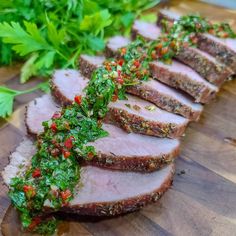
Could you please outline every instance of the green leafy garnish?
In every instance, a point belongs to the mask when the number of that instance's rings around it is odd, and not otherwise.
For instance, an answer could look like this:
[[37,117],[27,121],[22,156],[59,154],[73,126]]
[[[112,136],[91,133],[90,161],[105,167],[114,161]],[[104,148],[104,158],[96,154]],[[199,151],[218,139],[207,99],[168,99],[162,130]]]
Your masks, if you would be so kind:
[[13,108],[13,106],[14,98],[19,95],[30,93],[36,90],[40,89],[46,92],[50,91],[49,90],[49,87],[48,82],[43,82],[45,83],[41,83],[35,87],[27,90],[21,91],[12,89],[2,86],[0,86],[0,117],[6,118],[7,117],[11,115]]

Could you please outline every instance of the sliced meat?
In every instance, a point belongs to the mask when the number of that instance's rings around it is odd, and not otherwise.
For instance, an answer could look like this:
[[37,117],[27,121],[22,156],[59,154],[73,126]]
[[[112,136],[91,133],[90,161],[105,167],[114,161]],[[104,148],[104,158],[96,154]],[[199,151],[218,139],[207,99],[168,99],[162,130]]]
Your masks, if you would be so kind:
[[[167,111],[181,115],[189,119],[194,121],[198,120],[200,116],[203,109],[202,105],[193,102],[191,98],[173,88],[172,88],[155,80],[151,79],[148,81],[146,81],[137,85],[127,87],[127,93],[129,93],[137,96],[153,103],[157,106]],[[95,64],[97,61],[92,59],[87,61],[87,66],[94,68],[100,64]],[[84,75],[82,70],[81,73]]]
[[4,169],[1,173],[4,181],[6,185],[9,185],[11,181],[12,178],[16,176],[22,176],[24,175],[27,168],[30,164],[31,157],[35,154],[36,150],[36,146],[34,145],[33,145],[32,141],[28,139],[24,139],[19,145],[16,149],[9,157],[9,163]]
[[128,93],[132,94],[144,99],[153,103],[160,108],[173,113],[179,114],[193,121],[197,121],[200,117],[204,107],[200,104],[193,102],[191,98],[177,90],[155,80],[151,79],[138,85],[128,87],[127,90]]
[[110,38],[107,43],[106,47],[105,52],[106,57],[110,58],[114,57],[118,57],[120,56],[119,51],[119,49],[127,46],[130,42],[131,41],[127,38],[122,36],[115,36],[111,38]]
[[169,10],[167,9],[162,9],[158,11],[157,20],[157,25],[162,26],[163,22],[163,20],[166,20],[170,22],[173,22],[179,19],[180,18],[180,14],[177,13]]
[[189,121],[182,117],[165,111],[160,109],[151,103],[130,95],[127,95],[128,100],[119,100],[115,102],[111,102],[109,105],[109,111],[105,119],[105,121],[116,125],[122,128],[128,132],[133,132],[147,135],[151,135],[161,137],[177,138],[183,135]]
[[[175,58],[187,65],[200,74],[204,78],[215,85],[220,86],[229,76],[233,74],[233,71],[229,69],[229,67],[219,62],[213,57],[211,55],[204,52],[196,48],[186,46],[181,48]],[[156,40],[161,34],[161,28],[152,23],[148,23],[140,21],[135,21],[133,28],[133,37],[139,35],[149,40]]]
[[[144,173],[127,172],[115,171],[102,169],[90,166],[85,167],[81,167],[81,177],[73,200],[68,205],[59,210],[71,213],[73,212],[83,215],[112,216],[137,210],[149,203],[156,202],[171,185],[172,183],[174,172],[174,165],[172,163],[159,171],[143,174]],[[9,185],[11,178],[17,176],[20,172],[20,175],[24,174],[25,170],[22,172],[20,168],[22,163],[25,167],[30,166],[31,158],[36,152],[35,147],[31,141],[27,140],[19,145],[15,152],[11,155],[9,164],[2,173],[3,178],[6,184]],[[46,209],[50,209],[50,201],[45,201],[44,205]],[[11,167],[16,167],[13,172]],[[20,164],[13,164],[16,162]]]
[[218,88],[204,80],[201,76],[189,67],[177,61],[173,60],[172,64],[168,65],[158,61],[150,62],[150,69],[153,77],[156,78],[164,83],[176,88],[180,89],[192,96],[196,102],[207,103],[215,96],[218,91]]
[[[142,100],[133,96],[129,96],[129,101],[123,100],[124,101],[119,100],[114,103],[110,103],[109,107],[110,111],[107,116],[106,121],[113,122],[128,131],[131,131],[139,133],[162,137],[166,137],[175,138],[180,136],[183,134],[188,123],[188,120],[182,117],[165,111],[158,108],[154,105],[148,102]],[[60,102],[65,96],[65,101],[61,101],[63,105],[69,101],[72,102],[73,98],[76,94],[80,94],[83,88],[74,86],[74,79],[69,80],[64,76],[60,74],[60,80],[56,80],[54,74],[54,79],[52,82],[53,86],[58,88],[58,92],[54,94],[57,99],[59,94],[59,98]],[[64,77],[67,82],[67,86],[71,81],[71,86],[73,87],[73,91],[70,90],[70,86],[68,86],[67,92],[63,86],[64,96],[61,96],[60,87],[66,82],[60,83]],[[142,107],[139,110],[131,109],[126,105],[130,102],[133,107]],[[154,107],[154,111],[149,111],[146,107]],[[76,77],[76,79],[81,80],[86,80],[84,78]],[[83,85],[81,84],[83,83],[77,82],[75,83]],[[68,93],[69,97],[66,97],[66,93]],[[62,73],[66,73],[65,71]]]
[[90,78],[92,74],[92,72],[102,65],[105,60],[105,57],[103,56],[96,56],[86,55],[84,54],[80,56],[79,65],[80,63],[80,70],[82,74],[83,75],[88,78]]
[[135,20],[135,21],[132,27],[132,38],[133,40],[136,39],[137,36],[141,36],[145,39],[149,41],[156,40],[161,34],[161,28],[158,27],[154,24],[138,20]]
[[223,64],[218,61],[212,56],[211,55],[196,48],[190,47],[182,47],[176,56],[177,59],[182,62],[189,66],[210,82],[217,86],[221,86],[227,79],[229,77],[233,74],[233,72],[229,67],[224,64]]
[[27,130],[30,134],[37,135],[42,132],[43,132],[43,129],[42,122],[51,119],[52,116],[55,112],[60,110],[61,106],[54,102],[52,97],[50,96],[52,95],[45,95],[43,96],[35,99],[28,104],[26,108],[25,118],[25,122],[27,129]]
[[84,95],[83,89],[86,87],[88,83],[88,79],[82,76],[80,72],[76,70],[68,69],[64,70],[63,69],[59,70],[56,70],[52,78],[51,83],[52,93],[62,105],[69,105],[73,100],[76,94]]
[[[208,53],[229,67],[234,74],[236,73],[236,39],[227,38],[225,39],[219,38],[209,34],[204,33],[204,34],[199,33],[197,36],[198,40],[198,48],[199,48],[203,51]],[[179,19],[180,15],[177,13],[164,9],[165,10],[160,10],[158,13],[158,19],[157,24],[161,26],[162,24],[162,20],[166,20],[172,22]]]
[[236,39],[226,38],[227,39],[218,38],[212,35],[208,34],[198,34],[198,47],[202,50],[206,52],[207,52],[213,56],[218,60],[225,64],[236,74]]
[[[95,147],[97,154],[88,164],[106,167],[110,169],[129,170],[147,172],[156,170],[173,161],[173,159],[179,154],[179,140],[173,139],[164,139],[148,136],[131,133],[130,134],[117,127],[108,124],[104,124],[103,127],[109,134],[109,136],[97,140],[90,144]],[[26,122],[27,127],[34,128],[34,134],[38,134],[43,131],[42,122],[50,119],[53,112],[47,113],[48,110],[57,111],[59,108],[55,102],[54,104],[50,95],[44,95],[41,97],[36,99],[29,104],[30,109],[27,109],[26,115],[27,117],[31,116],[31,119],[27,119]],[[40,113],[36,113],[37,109]]]
[[61,209],[62,211],[78,213],[84,215],[112,216],[137,210],[149,203],[156,202],[171,185],[174,171],[174,167],[173,164],[158,171],[147,174],[142,174],[138,173],[104,170],[94,167],[83,167],[81,173],[81,185],[76,195],[69,205]]

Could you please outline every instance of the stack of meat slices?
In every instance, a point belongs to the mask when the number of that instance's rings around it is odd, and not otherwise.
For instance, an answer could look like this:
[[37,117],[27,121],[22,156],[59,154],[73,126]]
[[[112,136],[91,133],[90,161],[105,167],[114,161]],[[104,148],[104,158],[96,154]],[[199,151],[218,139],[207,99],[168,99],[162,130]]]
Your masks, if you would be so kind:
[[[136,210],[148,203],[157,201],[170,186],[173,178],[174,168],[173,161],[178,154],[180,144],[179,139],[184,133],[189,121],[198,121],[203,109],[203,104],[210,102],[215,96],[220,86],[229,76],[235,72],[236,50],[236,44],[232,45],[232,40],[223,41],[208,35],[198,35],[199,41],[199,49],[187,47],[182,48],[170,66],[157,61],[150,62],[150,70],[152,77],[147,81],[127,88],[128,99],[109,103],[109,111],[104,120],[103,128],[109,132],[109,136],[98,140],[93,143],[97,151],[97,155],[89,162],[82,163],[81,174],[81,184],[78,185],[75,197],[69,205],[60,210],[90,215],[115,215]],[[117,36],[110,39],[106,47],[105,56],[97,56],[81,55],[80,60],[80,71],[70,70],[57,70],[51,80],[52,90],[52,95],[44,95],[28,104],[25,120],[29,133],[35,136],[43,131],[42,122],[49,119],[63,105],[71,104],[75,95],[82,95],[93,71],[104,63],[105,57],[119,57],[119,49],[128,45],[130,40],[121,36]],[[173,22],[177,16],[171,12],[160,11],[158,25],[137,21],[133,24],[132,39],[141,36],[146,40],[154,40],[161,34],[160,23],[162,18]],[[20,163],[16,157],[27,165],[35,151],[31,142],[26,139],[11,156],[11,161],[3,174],[5,180],[8,184],[11,176],[9,170],[16,174]],[[206,51],[208,40],[211,40],[211,44]],[[51,208],[46,201],[45,208]],[[223,52],[230,61],[226,61]]]

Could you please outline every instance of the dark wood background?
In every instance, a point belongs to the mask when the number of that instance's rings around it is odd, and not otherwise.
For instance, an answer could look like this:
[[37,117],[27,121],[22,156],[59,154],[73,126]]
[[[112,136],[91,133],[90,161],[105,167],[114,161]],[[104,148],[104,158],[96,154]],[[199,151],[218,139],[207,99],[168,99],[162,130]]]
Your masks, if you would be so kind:
[[[197,235],[208,235],[231,236],[236,235],[236,80],[225,83],[214,102],[205,106],[204,112],[199,122],[191,124],[183,138],[182,151],[176,162],[177,168],[176,174],[172,188],[168,191],[158,203],[150,205],[142,210],[131,214],[109,219],[78,218],[61,225],[59,235],[138,235],[178,235],[182,236]],[[15,111],[12,117],[6,120],[0,118],[0,171],[8,162],[8,157],[26,134],[24,123],[24,117],[25,105],[34,98],[40,96],[42,92],[36,92],[32,94],[17,97],[14,106]],[[195,1],[171,1],[171,8],[182,13],[197,12],[214,20],[222,20],[230,22],[236,31],[236,11],[230,10],[208,5]],[[7,189],[0,179],[0,223],[7,209],[7,213],[2,223],[2,228],[4,235],[11,236],[23,235],[19,230],[19,226],[15,210],[8,208],[9,202],[7,195]],[[18,75],[20,66],[14,66],[13,68],[0,68],[0,82],[13,88],[24,89],[38,83],[36,79],[25,85],[20,85]]]

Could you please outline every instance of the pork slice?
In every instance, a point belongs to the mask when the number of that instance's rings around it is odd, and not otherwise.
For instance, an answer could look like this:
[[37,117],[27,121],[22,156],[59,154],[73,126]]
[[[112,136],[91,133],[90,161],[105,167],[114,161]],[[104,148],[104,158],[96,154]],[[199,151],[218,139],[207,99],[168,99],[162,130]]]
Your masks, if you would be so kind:
[[[117,127],[105,123],[102,128],[109,132],[109,136],[99,139],[92,143],[88,143],[88,145],[93,145],[98,153],[88,164],[106,167],[110,169],[129,170],[147,172],[156,170],[173,161],[173,159],[179,154],[179,140],[173,139],[164,139],[148,136],[131,133],[128,133]],[[35,99],[38,102],[32,102],[28,105],[31,109],[27,109],[26,116],[27,117],[31,116],[31,119],[26,120],[27,127],[34,128],[34,134],[36,135],[43,131],[42,122],[51,119],[52,114],[46,112],[50,109],[56,111],[58,110],[58,106],[55,102],[51,104],[52,99],[50,95],[43,95],[42,97]],[[42,112],[39,113],[35,112],[38,110]],[[55,109],[52,109],[53,105]]]
[[203,110],[203,106],[201,104],[193,102],[192,98],[183,93],[160,82],[151,78],[150,80],[137,85],[127,87],[127,92],[137,96],[155,104],[157,106],[166,111],[181,115],[186,118],[192,121],[197,121],[200,117]]
[[169,10],[165,8],[164,9],[160,9],[158,12],[157,19],[157,24],[158,26],[162,26],[162,21],[165,20],[170,21],[168,22],[173,22],[178,20],[181,16],[179,13]]
[[226,65],[234,72],[235,75],[236,71],[236,39],[228,38],[224,39],[216,37],[212,35],[208,34],[204,33],[206,34],[198,34],[198,47],[202,50],[206,52],[207,52]]
[[[73,200],[69,204],[69,205],[60,209],[62,211],[84,215],[112,216],[137,210],[149,203],[156,202],[171,185],[173,179],[174,169],[174,164],[171,164],[160,170],[150,173],[125,172],[108,170],[90,166],[81,167],[81,176],[79,184],[76,188],[76,192]],[[26,167],[30,165],[32,156],[35,154],[36,150],[34,144],[29,140],[24,140],[11,156],[9,165],[3,170],[2,175],[6,184],[9,185],[12,177],[21,176],[25,173]],[[51,206],[49,201],[45,201],[45,209],[50,209]],[[26,166],[24,170],[21,170],[22,166]],[[15,164],[15,160],[18,164]]]
[[[188,123],[187,119],[182,117],[165,111],[158,108],[151,103],[142,100],[136,97],[130,96],[130,99],[134,107],[141,107],[142,109],[136,112],[135,109],[131,109],[126,105],[127,101],[125,100],[121,101],[121,99],[114,103],[110,103],[109,107],[110,113],[109,111],[105,120],[108,122],[112,122],[117,125],[118,125],[127,131],[131,131],[143,134],[151,135],[160,137],[164,137],[177,138],[183,134]],[[64,87],[62,88],[65,92],[64,94],[66,97],[66,92],[70,96],[64,98],[67,104],[68,100],[70,103],[73,101],[72,97],[84,90],[80,87],[74,87],[72,91],[70,90],[69,85],[67,92]],[[57,95],[62,93],[60,91],[61,84],[65,84],[64,83],[57,83],[52,86],[57,87],[58,92],[54,94],[57,99]],[[149,111],[147,107],[154,107],[154,112]],[[85,80],[84,78],[76,77],[79,80]],[[54,79],[52,82],[52,84],[59,81]],[[59,77],[62,79],[66,80],[66,77]],[[59,96],[59,101],[61,101],[61,96]],[[74,80],[67,80],[67,84],[68,82]],[[63,100],[61,104],[65,103]],[[73,86],[73,83],[70,85]]]
[[119,49],[127,46],[130,42],[131,41],[127,38],[122,36],[115,36],[111,38],[110,38],[107,43],[106,45],[105,52],[106,57],[110,58],[115,57],[115,58],[120,57]]
[[105,57],[101,55],[99,56],[93,56],[84,54],[80,56],[79,65],[80,63],[80,70],[82,75],[88,78],[90,78],[94,70],[95,70],[99,67],[102,66],[103,62],[105,61]]
[[[199,33],[198,35],[197,33],[198,42],[197,44],[198,48],[205,52],[206,52],[216,58],[216,59],[224,64],[229,67],[234,74],[236,73],[236,39],[228,38],[224,39],[205,33]],[[180,14],[174,12],[166,9],[158,11],[158,19],[157,24],[161,26],[162,25],[161,23],[163,19],[168,21],[173,22],[179,19],[180,18]]]
[[[204,78],[215,85],[220,86],[229,76],[233,74],[233,71],[229,67],[222,63],[217,61],[214,57],[209,54],[202,51],[196,48],[186,46],[181,48],[175,58],[187,65],[197,72]],[[133,28],[133,34],[134,38],[139,35],[149,40],[155,40],[160,36],[161,32],[161,28],[152,23],[148,23],[140,21],[135,21]]]
[[70,105],[76,94],[84,95],[84,89],[87,85],[88,83],[88,79],[87,79],[81,75],[80,71],[76,70],[68,69],[64,69],[66,70],[60,69],[62,70],[56,70],[52,78],[51,83],[52,93],[62,105]]
[[[164,110],[178,114],[183,116],[193,121],[197,121],[199,118],[203,109],[202,105],[193,102],[191,98],[173,88],[170,87],[155,80],[151,79],[139,84],[127,87],[127,93],[135,95],[143,99],[153,103],[157,106]],[[95,63],[97,61],[92,59],[87,61],[87,65],[92,69],[100,65]],[[85,75],[82,70],[81,72],[84,76]]]
[[139,20],[135,20],[135,21],[132,27],[132,38],[133,40],[136,39],[137,36],[141,36],[145,39],[149,41],[156,40],[161,34],[161,28],[157,27],[155,24],[146,22]]
[[153,77],[175,88],[181,89],[183,91],[187,93],[195,99],[195,102],[207,103],[214,97],[218,91],[218,88],[205,80],[197,73],[189,67],[177,61],[173,60],[172,64],[168,65],[163,63],[159,61],[155,61],[150,63],[150,69]]
[[56,103],[53,99],[51,95],[44,95],[43,97],[37,98],[32,101],[26,106],[25,121],[26,126],[28,133],[32,134],[33,135],[37,135],[42,132],[43,132],[43,129],[42,122],[51,119],[52,115],[57,111],[61,110],[61,106]]
[[105,119],[106,122],[114,124],[122,128],[128,132],[133,132],[148,135],[163,137],[175,138],[179,137],[183,135],[188,123],[188,120],[182,117],[172,113],[167,112],[157,107],[149,102],[133,96],[128,95],[126,100],[119,100],[115,102],[111,102],[109,105],[109,111]]

